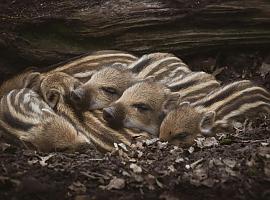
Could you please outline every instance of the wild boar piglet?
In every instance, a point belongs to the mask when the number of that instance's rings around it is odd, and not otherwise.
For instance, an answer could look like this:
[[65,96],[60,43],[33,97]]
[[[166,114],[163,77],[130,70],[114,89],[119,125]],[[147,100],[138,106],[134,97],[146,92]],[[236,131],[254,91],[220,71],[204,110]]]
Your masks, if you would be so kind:
[[164,116],[164,110],[169,106],[175,102],[179,97],[179,93],[173,93],[163,84],[159,82],[154,81],[153,76],[134,85],[127,89],[119,99],[108,107],[103,109],[103,116],[110,126],[114,128],[122,128],[120,127],[134,128],[148,132],[154,136],[158,136],[159,128],[160,124]]
[[79,131],[76,128],[72,123],[65,118],[56,114],[40,97],[37,93],[29,89],[22,89],[20,90],[14,90],[2,97],[0,105],[0,124],[2,129],[24,142],[41,151],[73,151],[78,150],[82,147],[90,143],[88,139]]
[[179,144],[185,146],[191,145],[196,137],[199,135],[210,136],[214,136],[219,131],[227,131],[232,130],[236,122],[242,122],[247,118],[251,119],[261,114],[270,112],[270,93],[263,88],[255,85],[250,81],[245,80],[232,83],[214,91],[195,103],[183,102],[173,110],[168,113],[162,123],[160,129],[160,140],[169,141],[175,144]]
[[31,87],[31,84],[27,87],[31,89],[38,93],[43,99],[52,109],[57,110],[57,106],[60,106],[64,104],[71,104],[71,93],[82,84],[79,80],[63,72],[57,72],[45,73],[43,74],[36,72],[29,74],[28,82],[30,82],[36,87]]
[[89,81],[82,85],[76,88],[71,94],[71,100],[75,108],[76,109],[81,111],[94,110],[103,108],[107,106],[111,103],[119,99],[125,90],[137,81],[136,75],[132,73],[133,72],[126,67],[121,65],[113,65],[115,66],[103,68],[99,71],[93,74]]

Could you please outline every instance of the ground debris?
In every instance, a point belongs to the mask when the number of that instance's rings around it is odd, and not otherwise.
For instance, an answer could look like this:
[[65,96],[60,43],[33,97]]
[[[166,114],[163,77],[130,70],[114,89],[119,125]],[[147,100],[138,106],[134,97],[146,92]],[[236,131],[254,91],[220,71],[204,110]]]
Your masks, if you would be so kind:
[[231,168],[234,168],[236,165],[236,161],[231,159],[225,158],[224,160],[223,158],[223,163],[227,166]]
[[99,186],[103,189],[110,190],[114,189],[119,190],[123,189],[125,186],[125,180],[121,178],[113,177],[113,178],[107,186]]
[[69,187],[68,185],[68,189],[77,194],[84,193],[86,192],[86,186],[80,182],[78,180],[77,182],[73,182]]
[[47,163],[46,163],[50,158],[54,156],[54,154],[50,154],[47,156],[43,156],[45,157],[40,156],[39,158],[41,159],[39,162],[39,163],[42,167],[47,166]]
[[206,137],[208,138],[202,137],[200,137],[195,140],[197,147],[201,148],[205,148],[212,147],[219,145],[219,144],[216,138],[214,137]]
[[270,63],[267,63],[263,62],[260,68],[260,73],[263,78],[265,78],[269,73],[270,75]]
[[132,163],[131,165],[130,163],[130,168],[132,169],[134,173],[142,173],[142,168],[136,164]]

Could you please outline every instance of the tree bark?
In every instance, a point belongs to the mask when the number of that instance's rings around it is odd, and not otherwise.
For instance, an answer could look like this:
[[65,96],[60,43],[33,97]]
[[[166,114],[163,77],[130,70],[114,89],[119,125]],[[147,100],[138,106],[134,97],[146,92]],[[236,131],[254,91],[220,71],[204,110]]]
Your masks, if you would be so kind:
[[179,56],[196,54],[219,49],[240,47],[249,48],[270,48],[270,0],[159,0],[155,1],[149,0],[61,0],[57,1],[49,0],[14,0],[0,3],[0,48],[1,54],[0,61],[1,73],[12,73],[30,66],[44,66],[55,63],[80,54],[96,50],[111,49],[116,49],[139,54],[162,51],[174,53]]

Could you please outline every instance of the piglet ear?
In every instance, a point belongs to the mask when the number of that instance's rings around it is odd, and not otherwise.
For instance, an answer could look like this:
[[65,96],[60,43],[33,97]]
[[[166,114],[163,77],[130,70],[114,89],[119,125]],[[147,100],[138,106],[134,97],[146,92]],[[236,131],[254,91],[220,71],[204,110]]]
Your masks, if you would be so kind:
[[208,112],[204,114],[199,126],[200,129],[203,135],[208,136],[212,135],[212,129],[214,125],[216,114],[216,112],[215,111],[211,111],[209,112]]
[[29,88],[37,92],[39,90],[41,82],[41,74],[38,72],[33,72],[29,74],[24,78],[24,88]]
[[54,109],[56,107],[60,100],[61,96],[61,95],[60,91],[59,91],[55,89],[50,89],[50,90],[46,92],[45,97],[44,97],[46,102],[47,102],[50,107]]
[[178,92],[174,92],[169,94],[167,99],[164,103],[162,107],[163,112],[166,114],[172,110],[177,108],[179,99],[180,99],[180,94]]

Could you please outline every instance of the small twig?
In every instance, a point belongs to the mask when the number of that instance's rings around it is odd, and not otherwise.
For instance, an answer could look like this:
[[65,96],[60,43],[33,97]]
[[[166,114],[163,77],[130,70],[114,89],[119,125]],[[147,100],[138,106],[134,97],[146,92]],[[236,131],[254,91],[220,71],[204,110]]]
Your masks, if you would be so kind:
[[268,139],[264,139],[260,140],[235,140],[235,142],[242,143],[254,143],[263,142],[267,142]]
[[101,174],[96,172],[91,172],[91,175],[95,176],[100,177],[106,180],[110,178],[106,175]]
[[97,180],[95,179],[99,179],[99,177],[94,176],[86,172],[82,172],[80,173],[88,178],[93,179]]
[[193,169],[205,159],[202,158],[196,161],[191,164],[190,165],[191,168]]

